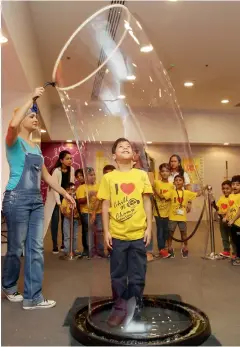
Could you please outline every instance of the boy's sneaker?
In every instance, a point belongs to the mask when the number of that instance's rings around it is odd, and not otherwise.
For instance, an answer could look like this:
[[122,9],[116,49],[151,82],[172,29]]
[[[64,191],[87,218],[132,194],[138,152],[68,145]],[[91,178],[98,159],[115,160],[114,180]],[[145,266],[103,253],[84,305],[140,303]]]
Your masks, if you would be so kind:
[[235,266],[239,266],[240,264],[240,258],[234,258],[236,259],[232,259],[232,265]]
[[54,247],[56,248],[53,248],[52,253],[54,254],[58,254],[59,252],[58,247]]
[[230,258],[230,252],[228,251],[222,251],[224,252],[220,252],[219,255],[225,258]]
[[65,247],[64,246],[62,243],[60,250],[63,251]]
[[36,305],[32,306],[23,306],[23,309],[26,310],[42,309],[51,308],[55,306],[56,304],[56,302],[52,300],[48,300],[44,299],[44,300]]
[[160,257],[164,259],[166,258],[170,258],[171,256],[171,254],[165,249],[161,249],[159,252]]
[[11,302],[21,302],[23,301],[23,297],[20,293],[16,291],[16,292],[12,294],[8,294],[3,288],[2,290],[7,299]]
[[181,250],[182,258],[188,258],[188,252],[189,254],[188,249],[184,248],[183,248]]
[[170,255],[169,259],[170,258],[175,258],[175,256],[174,249],[172,248],[168,250],[168,252]]
[[152,253],[148,252],[147,253],[147,262],[152,262],[154,259],[154,257]]

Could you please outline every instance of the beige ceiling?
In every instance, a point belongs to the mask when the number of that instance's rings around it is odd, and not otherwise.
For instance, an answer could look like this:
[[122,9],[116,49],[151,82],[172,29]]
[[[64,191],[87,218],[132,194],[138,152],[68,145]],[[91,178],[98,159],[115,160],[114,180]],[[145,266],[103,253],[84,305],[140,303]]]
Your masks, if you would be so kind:
[[[240,23],[239,17],[240,9],[240,2],[227,1],[223,2],[209,1],[188,2],[136,1],[126,1],[125,3],[132,13],[141,23],[162,62],[166,69],[170,68],[172,63],[174,66],[169,72],[172,83],[176,91],[178,102],[183,110],[209,110],[239,113],[240,108],[233,107],[240,102],[240,47],[239,43]],[[90,15],[100,8],[109,4],[111,2],[75,1],[33,1],[28,3],[31,9],[33,22],[37,37],[40,56],[44,70],[46,81],[50,80],[54,64],[60,50],[73,31]],[[49,90],[51,101],[54,106],[60,105],[59,97],[53,90]],[[191,89],[184,88],[183,83],[187,80],[195,80],[195,87]],[[230,99],[230,104],[223,105],[219,102],[225,98]],[[81,67],[84,71],[84,63]]]

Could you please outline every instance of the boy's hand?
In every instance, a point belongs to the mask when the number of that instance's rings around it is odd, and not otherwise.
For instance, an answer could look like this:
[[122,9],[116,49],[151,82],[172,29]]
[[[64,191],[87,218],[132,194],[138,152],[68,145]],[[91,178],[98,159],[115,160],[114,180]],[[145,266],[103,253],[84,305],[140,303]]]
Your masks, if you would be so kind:
[[228,222],[226,216],[222,219],[223,224],[224,223],[227,223]]
[[106,245],[109,250],[110,250],[114,249],[112,247],[112,237],[110,233],[108,232],[106,233],[104,233],[104,240]]
[[151,240],[151,229],[146,229],[144,235],[144,239],[145,247],[146,247],[150,244]]
[[234,220],[231,220],[227,222],[228,226],[232,226],[234,222],[232,221]]

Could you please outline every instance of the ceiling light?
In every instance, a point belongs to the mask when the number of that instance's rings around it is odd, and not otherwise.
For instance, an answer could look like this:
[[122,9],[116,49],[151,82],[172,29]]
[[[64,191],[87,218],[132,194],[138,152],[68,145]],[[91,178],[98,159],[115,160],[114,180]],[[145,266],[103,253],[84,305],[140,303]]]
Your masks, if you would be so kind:
[[147,141],[147,144],[152,144],[152,141]]
[[225,141],[224,146],[228,146],[230,144],[226,142]]
[[100,109],[99,107],[99,111],[102,111],[101,107]]
[[8,42],[8,39],[4,36],[3,36],[1,32],[0,37],[0,44],[2,44]]
[[127,78],[127,80],[135,80],[136,78],[136,76],[134,75],[128,75]]
[[188,81],[184,83],[184,86],[188,88],[189,88],[194,86],[194,83],[190,81]]
[[41,128],[41,133],[46,133],[46,130],[42,129]]
[[118,99],[125,99],[127,97],[124,95],[120,95],[119,94]]
[[153,50],[153,46],[151,45],[144,45],[146,46],[142,46],[140,49],[141,52],[147,53],[152,51]]
[[88,106],[88,104],[85,100],[85,105]]
[[138,66],[134,63],[131,64],[135,67],[136,67]]
[[229,100],[228,99],[225,99],[221,100],[222,105],[223,104],[225,104],[229,103]]
[[65,141],[71,143],[73,141],[71,140],[67,140]]

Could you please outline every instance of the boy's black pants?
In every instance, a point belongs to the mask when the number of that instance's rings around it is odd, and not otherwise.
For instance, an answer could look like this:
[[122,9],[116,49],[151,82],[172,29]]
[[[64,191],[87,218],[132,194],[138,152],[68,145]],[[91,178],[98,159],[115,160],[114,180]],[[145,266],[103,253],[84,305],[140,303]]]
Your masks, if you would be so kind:
[[125,241],[112,238],[112,244],[113,250],[111,251],[110,258],[110,269],[113,299],[115,303],[115,306],[121,305],[122,300],[127,300],[134,296],[137,300],[141,300],[143,293],[145,285],[146,267],[147,263],[146,254],[146,250],[144,240],[142,239],[131,241]]

